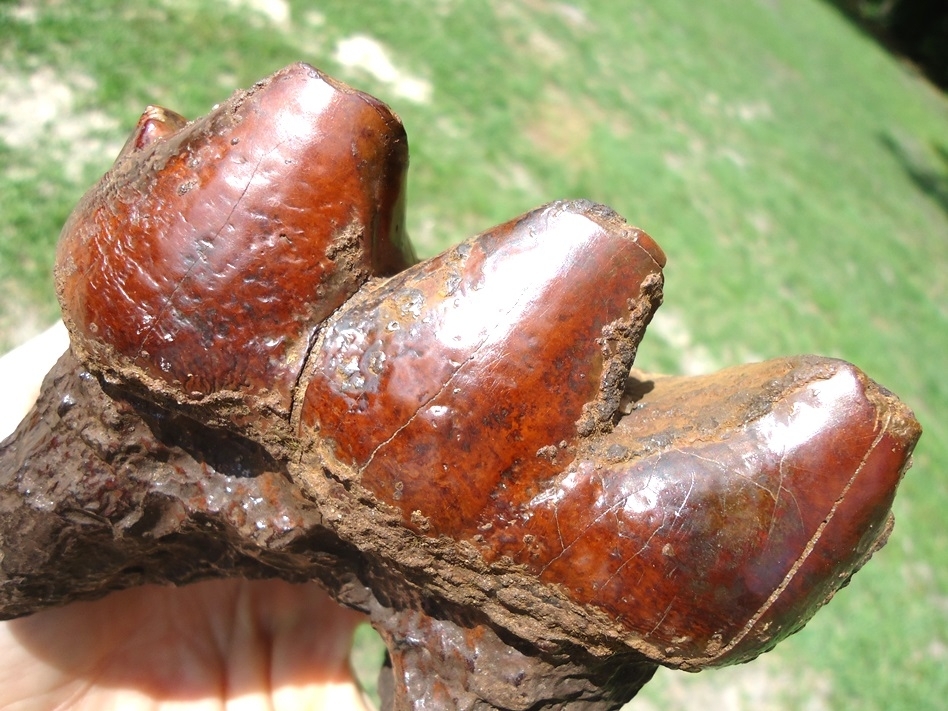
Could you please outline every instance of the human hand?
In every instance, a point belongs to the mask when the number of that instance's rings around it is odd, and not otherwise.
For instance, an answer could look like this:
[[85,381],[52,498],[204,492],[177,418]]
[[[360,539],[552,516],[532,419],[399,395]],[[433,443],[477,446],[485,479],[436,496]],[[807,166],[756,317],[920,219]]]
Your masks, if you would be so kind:
[[117,592],[97,601],[75,603],[0,624],[0,708],[33,709],[217,709],[365,709],[348,664],[353,631],[362,616],[338,606],[318,585],[236,579],[208,581],[180,588],[148,586]]
[[[209,581],[180,588],[147,586],[114,593],[98,601],[75,603],[0,624],[0,709],[174,709],[178,711],[213,709],[329,709],[346,711],[365,709],[348,663],[353,631],[363,616],[338,606],[318,585],[236,579]],[[46,369],[28,369],[25,364],[41,362],[56,339],[27,343],[28,357],[0,358],[0,388],[14,381],[20,389],[37,390]],[[8,398],[3,408],[22,408],[32,403],[17,403]],[[19,419],[14,413],[6,412],[7,419]]]

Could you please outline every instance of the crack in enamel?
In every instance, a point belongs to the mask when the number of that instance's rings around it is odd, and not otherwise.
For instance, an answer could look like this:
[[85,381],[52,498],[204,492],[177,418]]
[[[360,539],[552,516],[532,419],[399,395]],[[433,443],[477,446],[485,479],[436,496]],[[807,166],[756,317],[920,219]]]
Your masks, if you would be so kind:
[[[378,453],[395,440],[404,430],[410,426],[429,405],[440,397],[463,373],[464,369],[474,361],[486,346],[494,341],[496,335],[505,325],[510,323],[510,314],[515,313],[528,292],[525,288],[496,322],[490,330],[486,331],[471,353],[463,362],[458,365],[437,391],[418,406],[411,416],[388,437],[378,445],[374,449],[363,465],[359,467],[359,475],[366,471],[373,461]],[[458,250],[460,269],[465,265],[471,250]]]
[[[648,478],[640,488],[630,492],[625,496],[601,511],[594,519],[588,522],[583,529],[576,533],[570,542],[564,546],[564,539],[559,528],[558,514],[559,504],[563,497],[552,497],[554,515],[557,519],[557,525],[560,542],[563,547],[561,551],[541,568],[538,574],[542,576],[548,569],[565,555],[606,517],[624,507],[633,496],[642,491],[648,490],[652,479],[651,473]],[[647,542],[638,552],[626,561],[625,565],[640,554],[649,546]],[[650,535],[649,540],[664,526],[664,522]],[[541,499],[542,495],[535,502]]]
[[419,417],[421,413],[447,389],[455,380],[464,366],[468,364],[476,358],[477,352],[482,346],[482,342],[476,351],[462,363],[458,367],[438,390],[426,400],[420,404],[411,416],[388,437],[374,448],[364,463],[359,467],[358,472],[360,476],[369,468],[378,453],[391,443]]
[[228,213],[212,236],[208,238],[199,240],[199,244],[194,261],[188,268],[175,285],[170,294],[165,297],[161,307],[153,317],[149,327],[142,336],[139,348],[134,357],[136,361],[141,358],[148,340],[157,328],[165,325],[164,320],[168,313],[176,308],[174,301],[176,296],[190,278],[193,271],[200,266],[207,253],[211,251],[252,187],[255,178],[262,164],[281,148],[290,139],[284,139],[266,151],[256,162],[240,194],[236,199]]
[[853,473],[842,489],[828,513],[809,540],[804,550],[794,563],[782,582],[772,593],[761,607],[730,642],[705,661],[710,664],[723,657],[738,645],[751,631],[757,623],[775,603],[791,583],[817,545],[827,527],[832,521],[839,507],[846,497],[867,463],[871,455],[882,440],[888,429],[892,415],[887,412],[885,422]]
[[[821,538],[836,539],[826,529],[858,485],[858,476],[879,446],[845,455],[845,470],[833,469],[838,432],[861,432],[872,441],[886,435],[877,429],[884,418],[886,431],[891,431],[892,406],[877,403],[859,387],[861,375],[850,366],[830,361],[812,361],[805,370],[798,364],[786,370],[759,369],[761,381],[774,389],[762,409],[754,398],[730,401],[715,385],[709,390],[724,409],[709,404],[713,426],[720,427],[718,417],[740,416],[722,431],[706,429],[708,424],[677,429],[679,385],[664,385],[641,398],[642,408],[621,418],[619,432],[592,441],[554,487],[536,494],[511,539],[545,525],[549,533],[547,546],[515,553],[515,561],[528,564],[541,579],[566,586],[578,599],[603,608],[618,619],[626,619],[637,638],[673,648],[682,641],[695,649],[679,657],[668,651],[669,662],[692,668],[748,654],[745,625],[751,617],[750,631],[781,599],[812,552],[826,550]],[[854,558],[842,568],[824,568],[814,582],[781,603],[766,640],[779,639],[805,622],[839,585],[834,582],[852,573]],[[806,522],[796,487],[824,476],[827,484],[838,481],[839,498],[825,502],[826,521],[817,533],[817,521]],[[691,586],[700,598],[705,570],[709,574],[730,570],[729,576],[710,583],[730,600],[743,620],[710,599],[681,601],[679,585]],[[716,626],[692,639],[681,616],[712,622]],[[597,462],[597,452],[606,453],[610,441],[624,450],[613,463]],[[698,583],[665,583],[681,569]],[[740,596],[762,594],[751,609],[741,609]],[[708,375],[703,379],[673,379],[679,382],[720,383]],[[753,527],[744,529],[739,518],[753,511],[756,518],[746,520]],[[651,603],[639,597],[644,589],[659,597]],[[713,518],[723,515],[732,522],[722,529]],[[657,566],[660,574],[644,584],[646,573]],[[647,445],[674,437],[657,451]],[[799,607],[810,589],[818,596]],[[875,424],[859,422],[865,416],[875,417]],[[745,551],[728,562],[729,551]],[[755,382],[737,378],[752,390]],[[819,503],[807,494],[807,506]],[[875,531],[872,517],[863,523]]]

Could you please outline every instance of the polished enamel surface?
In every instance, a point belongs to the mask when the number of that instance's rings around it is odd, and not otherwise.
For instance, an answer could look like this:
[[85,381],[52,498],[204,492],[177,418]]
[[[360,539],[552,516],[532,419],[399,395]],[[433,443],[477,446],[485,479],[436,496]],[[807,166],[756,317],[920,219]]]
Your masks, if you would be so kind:
[[[919,432],[911,413],[848,363],[813,357],[784,359],[730,369],[712,376],[658,379],[612,432],[582,438],[551,410],[542,413],[561,429],[532,418],[525,427],[508,426],[527,407],[515,402],[528,391],[502,387],[525,380],[509,376],[510,348],[484,351],[494,360],[474,368],[410,368],[400,374],[378,340],[350,340],[352,322],[341,318],[338,336],[321,363],[336,380],[313,379],[307,422],[318,422],[314,411],[340,406],[339,423],[378,421],[350,432],[323,427],[319,435],[332,438],[337,456],[350,457],[366,485],[382,500],[402,510],[405,524],[427,535],[445,534],[472,542],[487,562],[512,561],[566,591],[575,600],[601,609],[627,629],[631,639],[664,662],[694,668],[748,661],[801,627],[885,539],[893,496]],[[564,381],[549,381],[530,391],[543,402],[566,403],[577,392]],[[340,343],[354,347],[369,341],[379,348],[357,358]],[[417,357],[422,346],[399,340],[396,351]],[[435,378],[426,392],[407,374]],[[537,445],[563,438],[548,457]],[[337,393],[328,392],[326,382],[340,386]],[[466,393],[487,393],[480,401]],[[389,420],[382,413],[403,411]]]
[[308,381],[302,416],[304,437],[317,435],[334,443],[334,455],[361,470],[363,483],[385,500],[395,503],[424,531],[460,535],[490,510],[507,508],[508,490],[555,475],[571,455],[566,450],[554,456],[538,456],[538,450],[574,440],[578,422],[585,414],[593,421],[599,414],[584,411],[584,405],[596,402],[606,361],[625,360],[618,367],[626,373],[636,344],[627,343],[620,357],[610,351],[621,338],[608,336],[610,323],[632,320],[636,341],[660,294],[662,253],[649,237],[592,203],[557,203],[500,226],[398,276],[347,305],[332,319],[318,345],[312,369],[303,375]]
[[336,83],[305,64],[288,67],[192,123],[165,109],[149,107],[109,175],[85,197],[63,229],[58,258],[58,280],[66,321],[78,343],[105,361],[118,359],[140,370],[145,378],[166,382],[192,399],[225,390],[267,398],[270,407],[287,414],[300,367],[319,324],[371,275],[394,273],[414,260],[403,227],[403,194],[408,142],[398,118],[379,101]]
[[849,578],[886,535],[890,503],[919,431],[909,412],[849,364],[811,356],[739,367],[699,378],[664,378],[637,386],[646,391],[615,427],[587,428],[583,416],[601,394],[606,327],[630,308],[640,329],[659,301],[648,297],[650,279],[658,279],[665,258],[645,234],[609,235],[579,207],[557,204],[494,229],[357,296],[330,320],[303,377],[308,383],[302,411],[301,435],[326,442],[332,456],[353,467],[364,487],[402,512],[404,525],[428,536],[448,535],[472,543],[487,563],[515,563],[621,623],[635,643],[668,663],[697,668],[749,660],[799,628]]
[[[524,504],[518,521],[505,521],[483,537],[492,558],[505,554],[533,569],[542,579],[565,586],[576,599],[602,607],[669,657],[696,665],[731,663],[755,656],[801,626],[852,573],[884,530],[893,496],[916,435],[900,403],[877,405],[864,376],[849,364],[825,359],[787,359],[742,367],[704,378],[659,380],[615,430],[582,454],[556,484]],[[681,416],[682,395],[688,393],[715,423],[702,431],[698,419]],[[741,397],[726,386],[736,379],[747,392],[772,392],[758,399]]]

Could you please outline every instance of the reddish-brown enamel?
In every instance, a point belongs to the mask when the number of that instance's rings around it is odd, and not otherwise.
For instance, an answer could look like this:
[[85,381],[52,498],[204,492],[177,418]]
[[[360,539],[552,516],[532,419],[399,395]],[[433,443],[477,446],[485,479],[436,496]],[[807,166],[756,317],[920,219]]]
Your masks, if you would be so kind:
[[93,364],[122,371],[123,378],[162,382],[192,398],[222,391],[266,399],[269,407],[288,416],[293,387],[318,325],[372,274],[392,274],[414,260],[403,230],[403,190],[408,157],[405,133],[397,117],[378,100],[337,83],[307,65],[297,63],[239,94],[187,126],[179,115],[150,106],[110,172],[81,202],[63,229],[58,256],[58,289],[74,342]]
[[301,417],[303,437],[322,437],[335,457],[354,467],[373,494],[402,511],[404,524],[428,535],[447,535],[474,543],[488,562],[511,560],[621,623],[643,651],[668,663],[697,668],[749,660],[799,628],[865,560],[884,535],[893,495],[919,431],[910,411],[847,363],[814,357],[787,359],[729,369],[713,376],[659,379],[614,429],[582,425],[605,390],[603,338],[624,315],[636,342],[653,309],[663,256],[647,236],[598,217],[585,203],[556,204],[501,226],[358,295],[331,319],[303,376],[309,380]]
[[363,485],[397,506],[423,531],[464,536],[491,512],[506,510],[512,497],[532,491],[563,468],[579,428],[591,429],[610,425],[638,340],[660,297],[663,254],[650,238],[601,206],[578,202],[552,204],[491,230],[397,276],[351,301],[330,321],[304,377],[309,380],[302,412],[302,433],[332,441],[335,456],[361,470]]
[[660,379],[612,433],[587,441],[574,462],[553,485],[514,508],[517,512],[475,532],[488,559],[509,556],[548,582],[562,585],[577,601],[602,608],[645,642],[657,659],[696,668],[747,661],[798,629],[860,566],[883,534],[894,492],[920,430],[909,412],[897,399],[883,393],[850,364],[814,357],[780,360],[730,369],[709,377]]
[[336,458],[356,468],[365,487],[401,511],[405,525],[432,536],[447,535],[474,543],[488,563],[511,560],[621,623],[646,653],[668,663],[697,668],[749,660],[800,627],[865,560],[883,534],[893,494],[919,431],[909,412],[847,363],[814,357],[771,361],[697,378],[662,378],[611,431],[597,415],[611,417],[619,403],[608,395],[609,336],[623,317],[630,342],[620,359],[623,376],[657,299],[663,256],[650,239],[583,203],[559,203],[507,223],[358,295],[330,319],[304,375],[308,382],[301,417],[302,436],[323,438]]

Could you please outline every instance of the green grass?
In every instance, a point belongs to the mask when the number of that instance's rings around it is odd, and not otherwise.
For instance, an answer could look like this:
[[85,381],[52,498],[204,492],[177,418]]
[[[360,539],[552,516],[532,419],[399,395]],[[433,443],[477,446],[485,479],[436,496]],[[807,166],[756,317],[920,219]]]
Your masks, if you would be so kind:
[[[412,146],[409,225],[424,255],[540,204],[561,197],[588,197],[608,204],[650,232],[668,253],[666,304],[638,359],[645,368],[678,371],[807,351],[837,356],[857,364],[913,405],[926,431],[896,505],[897,527],[889,545],[806,629],[753,666],[692,676],[662,673],[630,708],[680,709],[712,688],[743,700],[740,708],[910,710],[942,708],[948,689],[948,560],[948,385],[944,376],[948,343],[948,101],[824,4],[811,0],[608,2],[406,0],[383,3],[323,2],[315,9],[294,2],[285,28],[237,3],[167,0],[144,9],[103,1],[38,4],[34,13],[0,0],[0,128],[0,344],[8,345],[56,317],[49,271],[57,232],[70,208],[101,172],[146,103],[158,103],[192,116],[284,64],[302,58],[388,101],[403,116]],[[14,121],[2,118],[13,79],[50,75],[72,89],[70,130],[38,130],[27,145],[9,145]],[[356,34],[370,35],[387,48],[395,66],[430,83],[430,101],[415,102],[362,70],[344,68],[333,58],[338,41]]]

